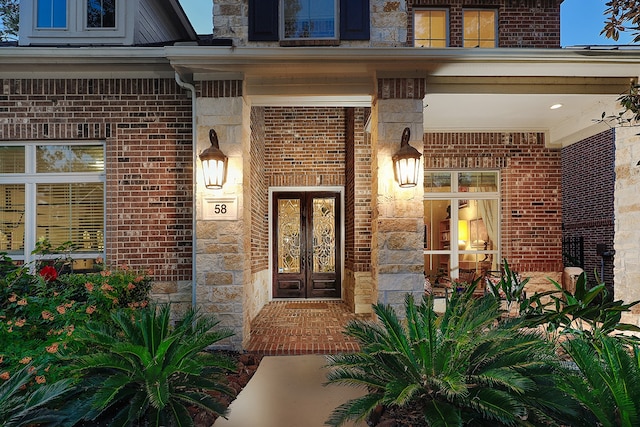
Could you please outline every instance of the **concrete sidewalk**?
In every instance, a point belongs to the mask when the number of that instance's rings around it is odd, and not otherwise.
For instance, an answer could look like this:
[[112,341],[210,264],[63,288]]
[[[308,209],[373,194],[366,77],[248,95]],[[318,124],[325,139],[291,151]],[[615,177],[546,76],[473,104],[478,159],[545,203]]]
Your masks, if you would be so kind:
[[[350,399],[363,395],[365,391],[357,388],[333,385],[323,386],[326,381],[326,358],[321,355],[306,355],[302,356],[267,356],[263,358],[255,374],[231,405],[228,419],[218,418],[213,427],[321,427],[335,408]],[[345,426],[356,427],[364,427],[367,423],[349,423]]]

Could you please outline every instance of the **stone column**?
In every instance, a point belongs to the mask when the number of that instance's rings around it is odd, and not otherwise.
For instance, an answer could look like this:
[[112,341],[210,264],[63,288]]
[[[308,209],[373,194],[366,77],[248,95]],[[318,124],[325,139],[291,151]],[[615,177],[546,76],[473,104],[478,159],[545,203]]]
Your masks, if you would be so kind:
[[[202,82],[197,101],[197,154],[211,145],[208,134],[211,128],[217,132],[220,150],[228,156],[228,170],[226,183],[221,190],[205,189],[201,162],[197,160],[196,177],[197,181],[196,200],[196,257],[194,264],[196,275],[196,305],[202,312],[215,314],[221,322],[221,326],[232,329],[235,335],[224,345],[236,349],[241,349],[244,333],[243,305],[244,289],[250,254],[247,248],[249,227],[245,219],[243,174],[245,151],[248,144],[248,108],[242,96],[242,81],[224,81]],[[237,206],[232,209],[238,213],[231,217],[211,214],[211,205],[206,204],[213,199],[217,202],[226,199]]]
[[[640,138],[637,134],[637,128],[628,128],[622,127],[615,130],[615,170],[616,180],[614,194],[614,211],[615,223],[614,248],[615,252],[614,261],[614,285],[615,299],[619,299],[628,303],[640,299],[640,237],[640,200],[637,195],[640,187]],[[622,320],[639,325],[640,306],[636,305],[632,309],[633,316],[625,315]]]
[[[372,266],[374,281],[377,286],[377,296],[379,302],[392,305],[400,315],[404,313],[403,307],[405,295],[412,292],[419,299],[423,293],[424,278],[423,233],[424,226],[423,199],[424,191],[423,175],[415,188],[400,188],[394,178],[392,156],[399,148],[404,128],[409,127],[411,132],[410,145],[423,153],[423,112],[422,99],[424,95],[424,79],[417,78],[378,79],[378,95],[372,109],[372,143],[374,156],[372,160],[372,197]],[[423,158],[420,165],[424,165]]]

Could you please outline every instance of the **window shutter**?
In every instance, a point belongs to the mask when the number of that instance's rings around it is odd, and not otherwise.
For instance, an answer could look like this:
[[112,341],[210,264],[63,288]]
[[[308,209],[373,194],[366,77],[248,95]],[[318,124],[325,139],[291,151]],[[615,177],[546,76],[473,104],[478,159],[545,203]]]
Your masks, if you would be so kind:
[[279,0],[249,0],[248,10],[249,16],[249,41],[279,41],[278,20],[278,8]]
[[340,0],[340,40],[370,40],[370,17],[369,0]]

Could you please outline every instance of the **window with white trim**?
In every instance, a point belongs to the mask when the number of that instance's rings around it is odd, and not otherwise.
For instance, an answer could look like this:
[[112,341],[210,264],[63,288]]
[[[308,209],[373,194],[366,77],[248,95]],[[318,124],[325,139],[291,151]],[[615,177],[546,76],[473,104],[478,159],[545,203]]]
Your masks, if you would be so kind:
[[477,47],[484,48],[492,48],[497,46],[497,11],[492,9],[465,9],[463,12],[463,47],[468,47],[473,48]]
[[448,46],[448,11],[445,9],[416,9],[414,12],[414,47],[430,47],[439,48]]
[[71,258],[90,259],[104,255],[105,195],[104,144],[100,143],[74,142],[45,143],[37,142],[0,144],[0,252],[6,252],[14,260],[28,262],[34,260],[32,252],[38,240],[47,239],[54,248],[69,243],[73,246]]
[[475,170],[464,171],[426,171],[425,178],[424,213],[425,223],[424,249],[425,273],[431,284],[444,280],[450,280],[458,278],[479,278],[491,271],[500,270],[500,219],[499,171]]
[[48,29],[59,28],[67,28],[67,0],[37,0],[37,5],[36,24],[37,28],[44,28]]
[[114,28],[116,25],[116,0],[87,0],[87,5],[86,28]]

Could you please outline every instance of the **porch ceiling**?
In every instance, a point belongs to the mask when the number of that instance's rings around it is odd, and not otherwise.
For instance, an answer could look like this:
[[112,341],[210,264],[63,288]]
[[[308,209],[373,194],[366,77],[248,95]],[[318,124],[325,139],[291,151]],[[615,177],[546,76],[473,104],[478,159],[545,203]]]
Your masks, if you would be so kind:
[[[286,105],[315,106],[338,105],[369,106],[374,96],[376,77],[427,77],[427,88],[424,103],[424,131],[525,131],[546,132],[549,146],[566,146],[608,128],[606,124],[596,122],[604,113],[608,115],[619,111],[615,99],[629,87],[630,80],[640,75],[640,50],[553,49],[549,50],[515,49],[432,49],[397,48],[393,49],[319,48],[308,49],[276,48],[236,48],[227,52],[223,59],[217,53],[206,59],[196,51],[181,50],[169,55],[172,65],[180,72],[193,73],[196,79],[237,72],[246,82],[246,93],[252,100],[253,105]],[[553,104],[561,104],[562,108],[550,109]]]

